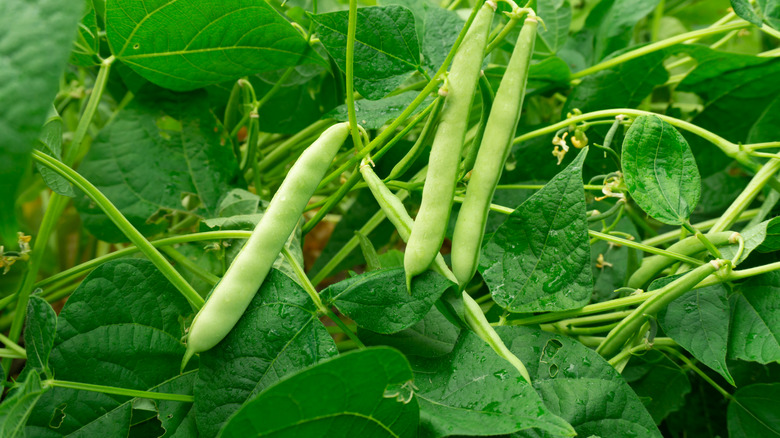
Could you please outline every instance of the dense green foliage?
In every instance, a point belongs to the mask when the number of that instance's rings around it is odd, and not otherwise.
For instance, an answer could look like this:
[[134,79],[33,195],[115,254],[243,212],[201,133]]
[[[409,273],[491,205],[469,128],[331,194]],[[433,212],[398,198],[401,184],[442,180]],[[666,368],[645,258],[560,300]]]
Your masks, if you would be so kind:
[[[478,0],[82,0],[1,0],[0,5],[0,286],[0,437],[444,437],[449,436],[780,437],[780,178],[780,0],[531,0],[528,5]],[[220,283],[223,305],[193,332],[193,319]],[[322,157],[307,162],[318,142],[338,127],[339,133]],[[412,236],[410,248],[426,253],[405,266],[404,243]],[[212,337],[206,347],[188,343],[189,332]],[[232,264],[251,234],[255,240],[244,261]],[[460,262],[453,276],[450,247],[454,234]],[[221,281],[230,267],[242,274],[242,282]],[[182,363],[188,344],[195,357]]]

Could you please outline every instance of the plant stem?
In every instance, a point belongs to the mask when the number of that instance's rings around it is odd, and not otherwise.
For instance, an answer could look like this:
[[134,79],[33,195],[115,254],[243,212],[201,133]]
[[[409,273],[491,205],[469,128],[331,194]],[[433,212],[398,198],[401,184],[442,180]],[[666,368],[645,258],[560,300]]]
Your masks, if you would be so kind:
[[578,79],[600,71],[608,69],[625,62],[648,54],[686,41],[693,38],[699,38],[749,27],[751,24],[745,21],[740,21],[735,23],[725,24],[721,26],[713,27],[689,32],[659,41],[639,48],[607,60],[593,66],[572,74],[571,79]]
[[220,278],[210,272],[205,270],[175,249],[170,247],[165,247],[161,250],[177,263],[208,284],[212,286],[216,285],[219,282]]
[[732,226],[737,219],[753,201],[766,184],[774,180],[774,176],[780,168],[780,159],[771,159],[761,167],[742,192],[737,198],[721,216],[710,229],[708,233],[709,234],[725,230]]
[[139,398],[175,401],[189,403],[194,402],[194,396],[185,394],[161,393],[157,392],[137,390],[76,382],[56,380],[47,380],[42,383],[52,387],[66,388],[79,390]]
[[12,349],[0,348],[0,358],[3,358],[3,360],[8,360],[10,361],[14,359],[25,359],[27,358],[26,354],[22,354]]
[[607,361],[611,366],[616,367],[619,363],[628,358],[639,352],[651,350],[650,346],[644,344],[640,344],[632,347],[624,349],[619,353]]
[[91,95],[83,114],[80,119],[69,148],[63,158],[63,162],[69,165],[73,163],[81,153],[84,139],[85,139],[88,129],[91,124],[101,99],[107,83],[112,64],[115,60],[114,56],[110,56],[102,61],[92,90]]
[[[652,246],[658,246],[678,239],[680,235],[680,231],[673,231],[655,236],[644,240],[642,243]],[[742,222],[750,220],[757,216],[760,210],[760,209],[745,210],[734,222]],[[698,223],[693,225],[700,230],[706,230],[711,228],[721,218],[717,218]]]
[[326,306],[323,303],[313,284],[306,275],[303,269],[286,247],[283,247],[282,251],[284,256],[293,268],[299,280],[302,284],[304,289],[313,301],[319,312],[329,317],[341,330],[348,337],[362,350],[365,346],[351,329]]
[[731,400],[734,397],[724,389],[699,368],[688,358],[673,348],[663,347],[662,348],[663,351],[671,354],[684,363],[704,380],[720,393],[727,399]]
[[720,252],[712,242],[697,229],[691,224],[689,220],[686,220],[682,225],[689,233],[693,234],[695,238],[699,240],[699,241],[713,257],[718,258],[722,257]]
[[26,358],[26,353],[25,349],[18,345],[18,344],[7,337],[0,333],[0,341],[5,345],[7,349],[15,352],[23,358]]
[[196,310],[203,306],[204,300],[181,275],[149,242],[96,187],[79,174],[62,163],[38,151],[33,151],[32,156],[35,161],[51,169],[79,188],[103,211],[131,242],[135,244],[140,250],[180,292]]
[[357,14],[357,0],[349,0],[348,25],[346,47],[346,66],[345,70],[346,82],[346,101],[350,131],[354,145],[357,150],[361,150],[363,146],[360,132],[358,126],[356,115],[354,99],[354,50],[356,30]]

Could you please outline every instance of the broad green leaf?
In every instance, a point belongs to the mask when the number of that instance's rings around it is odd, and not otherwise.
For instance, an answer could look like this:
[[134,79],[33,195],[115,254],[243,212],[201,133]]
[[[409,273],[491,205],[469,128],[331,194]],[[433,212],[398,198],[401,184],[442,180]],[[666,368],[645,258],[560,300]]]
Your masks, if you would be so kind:
[[0,435],[4,438],[23,438],[30,435],[25,435],[25,425],[29,417],[31,412],[40,398],[49,388],[42,387],[40,378],[36,372],[28,373],[23,383],[19,386],[11,390],[0,406]]
[[439,274],[429,270],[413,280],[411,295],[406,287],[404,271],[401,267],[374,271],[352,277],[330,286],[322,293],[323,301],[333,304],[344,314],[354,320],[358,326],[383,334],[395,333],[410,327],[422,319],[429,311],[434,303],[445,291],[454,286],[451,282]]
[[547,48],[550,54],[555,54],[564,44],[568,38],[572,15],[570,0],[537,0],[535,11],[538,15],[544,19],[545,26],[540,27],[538,33],[538,39],[542,41]]
[[[603,358],[593,350],[570,338],[552,334],[533,327],[504,326],[495,328],[507,346],[525,365],[532,379],[534,387],[551,412],[561,417],[572,425],[579,436],[621,437],[625,436],[648,437],[661,437],[660,433],[655,426],[653,419],[620,374]],[[536,436],[529,431],[513,435],[518,438]]]
[[433,6],[427,8],[425,16],[425,27],[424,31],[422,52],[428,72],[432,75],[441,67],[447,55],[451,50],[464,24],[464,22],[456,12]]
[[0,194],[0,240],[8,248],[15,247],[17,227],[15,212],[15,196],[20,182],[30,163],[30,153],[59,87],[59,80],[66,63],[69,51],[83,7],[83,1],[35,0],[3,0],[0,4],[0,93],[0,102],[5,103],[0,115],[0,155]]
[[780,250],[780,218],[772,218],[766,226],[766,234],[764,239],[757,249],[760,252],[771,252]]
[[735,392],[727,410],[728,422],[729,438],[747,438],[780,436],[780,407],[777,402],[777,395],[780,391],[780,382],[771,384],[756,384],[740,388]]
[[701,182],[695,159],[686,140],[673,126],[654,115],[644,115],[636,118],[627,132],[623,145],[622,164],[625,182],[632,197],[642,209],[655,219],[671,225],[681,225],[687,220],[700,199]]
[[425,316],[413,326],[395,333],[387,335],[374,332],[364,329],[358,331],[359,338],[367,345],[386,345],[397,349],[408,356],[437,357],[445,355],[451,352],[457,341],[461,329],[453,324],[434,306]]
[[57,315],[49,303],[46,300],[36,295],[30,297],[28,304],[24,334],[25,347],[27,354],[27,360],[26,367],[38,371],[48,371],[49,367],[48,364],[49,358],[54,342],[55,335],[57,327]]
[[660,0],[602,0],[591,11],[588,15],[583,29],[578,32],[574,37],[569,39],[564,50],[560,52],[562,57],[568,62],[575,53],[582,61],[569,64],[579,65],[583,68],[595,64],[604,59],[609,55],[630,45],[636,24],[655,9]]
[[780,274],[775,271],[752,278],[739,286],[734,294],[730,298],[731,315],[728,358],[759,362],[763,364],[780,361]]
[[[690,121],[701,128],[708,130],[733,142],[745,142],[753,126],[761,117],[780,93],[780,59],[741,55],[698,49],[689,53],[699,62],[697,66],[677,87],[678,91],[691,92],[697,94],[703,101],[704,109]],[[709,142],[697,136],[690,136],[691,147],[697,157],[707,157],[699,160],[701,174],[707,176],[723,169],[732,159],[727,157]]]
[[[379,129],[386,123],[400,115],[417,96],[419,93],[415,91],[407,92],[373,101],[369,100],[359,100],[355,102],[355,110],[358,123],[366,129]],[[347,108],[346,104],[337,107],[324,115],[323,118],[332,118],[341,122],[348,121]],[[412,115],[420,112],[434,100],[428,96]]]
[[[54,347],[49,358],[49,365],[56,379],[142,390],[151,390],[179,373],[179,365],[184,352],[180,339],[184,335],[181,317],[193,313],[190,305],[150,261],[140,259],[127,259],[107,262],[90,273],[68,300],[58,318]],[[132,408],[127,401],[131,398],[100,393],[60,388],[54,388],[42,397],[32,414],[28,426],[28,436],[63,436],[76,433],[85,435],[104,436],[126,435],[129,428]]]
[[593,285],[590,264],[590,254],[582,177],[582,168],[587,152],[587,148],[581,151],[575,160],[544,187],[519,206],[484,245],[479,265],[479,271],[497,303],[510,312],[527,312],[564,310],[584,306],[590,299]]
[[[357,30],[355,42],[354,65],[354,88],[365,98],[374,100],[382,98],[401,84],[412,72],[422,70],[419,45],[414,25],[414,17],[411,11],[403,7],[393,5],[389,6],[360,8],[357,12]],[[348,20],[348,11],[330,13],[310,16],[318,25],[320,40],[341,70],[345,72],[346,60],[346,47]]]
[[307,48],[306,39],[264,0],[229,0],[205,3],[195,0],[148,0],[142,3],[117,0],[106,0],[106,34],[112,53],[139,74],[155,84],[177,91],[193,90],[204,86],[233,80],[247,75],[294,66],[300,63],[321,63],[323,59]]
[[[194,214],[202,216],[213,216],[221,197],[229,188],[238,167],[231,149],[220,144],[220,126],[209,110],[205,93],[176,94],[162,90],[150,90],[135,97],[99,135],[79,168],[79,172],[105,194],[139,231],[145,234],[153,234],[166,228],[168,224],[160,223],[160,217],[167,213],[186,211],[182,204],[182,197],[191,193],[201,202]],[[102,211],[82,195],[77,200],[76,205],[88,230],[102,240],[115,242],[127,240]]]
[[[700,361],[723,376],[729,383],[734,384],[734,380],[727,369],[726,358],[728,349],[729,329],[729,310],[728,291],[725,285],[719,284],[689,291],[671,303],[658,313],[658,323],[666,334]],[[655,281],[649,289],[655,289],[661,286]]]
[[[301,85],[281,87],[259,110],[260,130],[264,132],[287,134],[295,134],[318,120],[322,115],[320,108],[321,103],[313,98],[310,88],[319,86],[319,80]],[[273,86],[263,82],[252,80],[256,93],[263,95],[270,91]]]
[[755,25],[760,27],[763,23],[762,22],[762,18],[757,14],[755,9],[753,8],[748,0],[730,0],[732,8],[737,15],[738,16]]
[[69,62],[75,65],[86,67],[94,66],[100,64],[100,60],[99,55],[100,51],[99,44],[100,40],[98,35],[99,29],[97,23],[97,17],[92,0],[85,0],[84,13],[78,28],[78,33],[73,45]]
[[500,357],[477,335],[469,331],[463,333],[451,354],[437,359],[416,359],[413,365],[415,373],[416,396],[420,404],[421,423],[419,437],[424,438],[436,438],[454,435],[477,436],[495,435],[511,433],[524,429],[539,428],[557,436],[573,436],[574,432],[569,424],[551,413],[550,407],[546,408],[534,390],[506,360]]
[[337,436],[392,437],[415,437],[419,414],[417,401],[413,396],[412,371],[403,355],[389,348],[372,348],[342,355],[298,373],[269,388],[247,403],[229,419],[219,436],[224,438],[253,436],[296,437],[333,437]]
[[[62,146],[63,126],[62,119],[52,106],[49,116],[42,129],[37,147],[41,151],[61,161]],[[75,197],[75,192],[71,184],[63,177],[47,167],[36,163],[36,167],[47,186],[60,195],[68,197]]]
[[747,143],[755,143],[776,141],[777,137],[777,126],[780,125],[780,95],[766,107],[766,108],[761,116],[751,127],[747,138]]
[[[193,407],[193,403],[187,403],[164,400],[156,400],[156,415],[166,433],[160,438],[184,438],[197,436],[197,432],[195,414]],[[172,378],[151,390],[156,392],[193,395],[194,385],[198,372],[196,371],[190,371]]]
[[686,395],[691,392],[691,385],[685,372],[676,364],[662,354],[656,351],[649,351],[644,354],[634,356],[621,374],[640,398],[653,418],[656,424],[660,424],[670,413],[680,410],[685,404]]
[[780,29],[780,1],[776,0],[757,0],[757,3],[761,11],[765,21],[773,28],[776,30]]
[[335,344],[318,317],[316,308],[309,297],[298,284],[282,273],[274,270],[268,276],[250,305],[228,336],[216,346],[200,355],[200,367],[195,385],[196,398],[195,411],[199,432],[205,437],[213,437],[240,406],[280,380],[337,353]]
[[653,90],[657,86],[664,84],[670,78],[664,66],[665,53],[657,51],[634,59],[607,70],[603,70],[591,75],[586,76],[570,93],[562,110],[564,116],[576,108],[584,112],[624,107],[633,108],[639,105]]

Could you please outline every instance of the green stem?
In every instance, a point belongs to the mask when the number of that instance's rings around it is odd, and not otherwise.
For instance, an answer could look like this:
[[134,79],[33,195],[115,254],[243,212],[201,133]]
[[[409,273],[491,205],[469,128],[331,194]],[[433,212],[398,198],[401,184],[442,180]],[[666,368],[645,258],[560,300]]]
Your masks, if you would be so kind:
[[313,284],[306,275],[303,269],[286,247],[281,250],[285,257],[292,267],[303,287],[314,303],[320,313],[327,315],[342,331],[346,335],[362,350],[365,346],[353,331],[349,329],[345,323],[326,306],[323,303]]
[[644,351],[648,351],[652,348],[647,345],[641,344],[623,350],[608,361],[611,366],[616,367],[620,363],[629,358],[637,353]]
[[[657,274],[667,267],[675,263],[678,259],[674,259],[661,256],[649,257],[644,259],[639,269],[632,274],[627,283],[627,287],[636,288],[642,287],[647,283]],[[705,250],[704,244],[698,239],[692,236],[682,240],[668,248],[667,251],[677,254],[688,256],[697,254]],[[721,232],[708,235],[708,241],[715,245],[720,246],[730,244],[729,240],[734,233],[732,232]]]
[[354,100],[354,52],[357,18],[357,0],[349,0],[348,25],[346,47],[346,66],[345,70],[346,82],[346,102],[351,136],[356,149],[361,150],[363,146],[360,132],[358,126],[356,115]]
[[220,278],[210,272],[206,271],[201,267],[175,249],[170,247],[166,247],[161,250],[177,263],[208,284],[212,286],[216,285],[219,282]]
[[487,46],[485,51],[485,55],[489,54],[503,42],[505,38],[514,28],[521,19],[521,17],[512,17],[504,26],[499,33]]
[[433,77],[417,96],[395,120],[367,145],[360,150],[355,156],[324,178],[319,187],[322,188],[339,177],[344,171],[356,165],[368,154],[379,145],[384,143],[403,122],[408,119],[438,85],[440,79],[446,71],[466,33],[483,2],[476,2],[467,21],[458,36],[450,51],[439,69]]
[[18,344],[7,337],[0,333],[0,340],[6,347],[8,349],[15,352],[23,358],[26,358],[26,353],[25,349],[18,345]]
[[597,72],[608,69],[628,61],[677,44],[683,43],[687,40],[694,38],[699,38],[749,27],[751,24],[745,21],[741,21],[735,23],[725,24],[721,26],[703,29],[685,33],[650,44],[628,52],[610,59],[593,66],[572,74],[571,79],[579,79]]
[[724,389],[699,368],[688,358],[673,348],[663,347],[662,348],[663,351],[671,354],[684,363],[704,380],[708,383],[722,395],[729,400],[733,399],[733,396]]
[[771,159],[761,167],[738,197],[720,217],[710,229],[708,234],[726,230],[734,224],[739,216],[746,210],[767,183],[771,183],[774,179],[774,175],[780,170],[780,159]]
[[142,398],[158,400],[165,400],[189,403],[194,402],[194,396],[185,394],[161,393],[157,392],[137,390],[76,382],[56,380],[47,380],[42,383],[46,386],[65,388],[125,396],[137,398]]
[[562,320],[557,323],[564,327],[569,327],[585,325],[589,325],[611,321],[624,318],[632,312],[630,309],[625,311],[618,311],[609,313]]
[[8,360],[10,361],[14,359],[27,359],[26,354],[23,355],[16,351],[12,349],[0,348],[0,358],[3,358],[3,360]]
[[[134,243],[141,251],[179,291],[190,303],[196,309],[200,309],[204,303],[203,299],[181,275],[149,242],[96,187],[79,174],[62,163],[38,151],[33,151],[32,156],[35,161],[51,169],[63,177],[85,193],[112,221],[130,241]],[[26,306],[26,302],[19,300],[20,304]]]
[[630,338],[634,336],[646,320],[647,315],[652,316],[665,307],[672,301],[693,288],[711,274],[717,271],[728,262],[719,259],[698,267],[654,292],[650,298],[646,300],[627,317],[622,320],[608,335],[602,344],[597,348],[597,352],[603,356],[611,356],[623,347]]
[[699,241],[713,257],[718,258],[722,257],[721,253],[713,243],[697,229],[691,224],[689,220],[686,220],[682,225],[689,233],[693,234],[695,238],[699,240]]
[[80,119],[69,148],[62,161],[70,166],[82,152],[83,142],[86,136],[88,129],[91,124],[101,99],[107,83],[112,64],[115,60],[114,56],[110,56],[102,61],[92,90],[91,95],[84,112]]
[[[652,246],[657,246],[676,240],[680,237],[680,231],[673,231],[655,236],[644,240],[642,243]],[[743,212],[736,220],[734,223],[748,221],[756,217],[759,213],[759,209],[752,209]],[[693,224],[695,227],[701,230],[705,230],[709,229],[721,219],[717,218]]]

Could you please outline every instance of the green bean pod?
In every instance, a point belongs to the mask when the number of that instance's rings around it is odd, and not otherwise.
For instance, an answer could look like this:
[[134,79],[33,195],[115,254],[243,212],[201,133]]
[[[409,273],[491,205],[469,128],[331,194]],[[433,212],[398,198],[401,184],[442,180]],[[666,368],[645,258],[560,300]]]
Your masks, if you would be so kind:
[[[363,160],[360,167],[360,171],[367,185],[371,192],[390,222],[393,224],[402,240],[407,242],[411,233],[413,222],[400,199],[396,195],[392,193],[372,169],[370,164]],[[434,261],[433,269],[444,276],[452,282],[457,284],[457,280],[447,266],[441,254],[437,254]]]
[[495,7],[491,2],[486,2],[479,10],[453,60],[446,87],[447,95],[432,146],[429,161],[429,169],[423,190],[422,202],[407,245],[404,257],[407,287],[411,285],[411,278],[427,270],[439,252],[443,241],[451,209],[470,108],[475,91]]
[[231,264],[227,271],[195,318],[189,330],[186,350],[181,369],[194,354],[208,350],[220,342],[231,330],[246,310],[296,226],[305,208],[325,174],[337,152],[349,134],[348,123],[340,123],[330,127],[301,155],[292,167],[253,232]]
[[520,116],[525,93],[530,62],[534,47],[538,23],[535,18],[529,17],[522,28],[508,66],[495,97],[463,203],[460,210],[453,235],[452,254],[453,272],[458,279],[462,289],[471,280],[477,268],[489,207],[508,155]]

